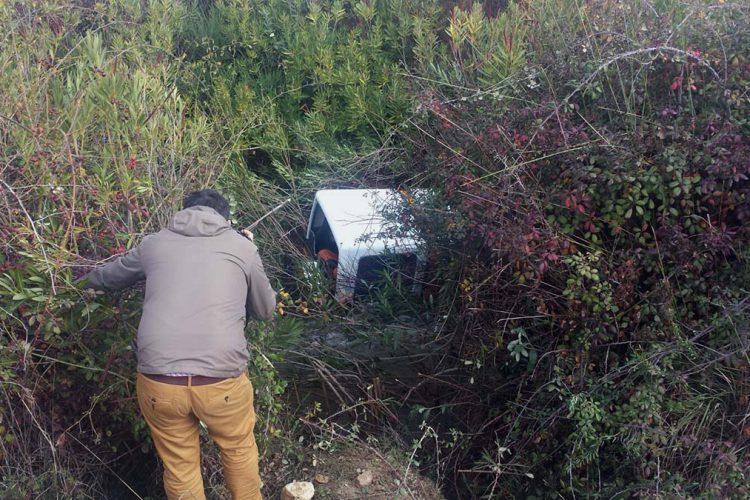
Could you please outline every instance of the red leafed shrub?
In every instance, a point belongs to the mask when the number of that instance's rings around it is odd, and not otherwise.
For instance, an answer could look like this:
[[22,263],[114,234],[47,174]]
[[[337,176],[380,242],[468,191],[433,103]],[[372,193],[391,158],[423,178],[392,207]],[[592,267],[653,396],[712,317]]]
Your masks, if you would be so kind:
[[[638,12],[638,38],[652,37],[649,44],[627,48],[625,39],[610,35],[605,44],[581,34],[562,33],[565,44],[545,52],[526,71],[549,79],[529,93],[524,76],[503,88],[468,95],[449,88],[431,90],[432,105],[424,108],[424,125],[410,136],[423,186],[429,188],[423,204],[410,207],[408,219],[426,236],[435,278],[431,300],[456,333],[451,342],[457,370],[449,384],[439,385],[448,413],[454,412],[459,430],[472,436],[461,450],[449,453],[462,473],[455,473],[455,482],[483,492],[530,495],[554,489],[565,495],[669,492],[678,495],[710,491],[719,496],[746,496],[750,457],[744,447],[742,416],[750,388],[747,377],[747,301],[750,188],[750,103],[738,97],[750,82],[746,35],[732,37],[733,63],[721,57],[722,48],[707,40],[681,51],[660,38],[670,20]],[[709,420],[725,422],[731,430],[697,422],[706,415],[705,402],[714,397],[722,409]],[[728,11],[708,22],[746,25],[738,12]],[[593,20],[631,5],[602,2],[602,12],[588,11]],[[618,49],[637,61],[635,67],[619,59]],[[524,482],[522,470],[534,475],[536,486]],[[539,35],[534,42],[542,46],[551,36]],[[696,25],[696,38],[706,26]]]

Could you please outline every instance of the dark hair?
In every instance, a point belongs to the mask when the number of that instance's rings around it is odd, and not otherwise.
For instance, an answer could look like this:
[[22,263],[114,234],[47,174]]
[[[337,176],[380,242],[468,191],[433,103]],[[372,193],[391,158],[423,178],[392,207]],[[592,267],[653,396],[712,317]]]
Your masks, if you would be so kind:
[[214,190],[210,189],[203,190],[195,191],[186,196],[183,203],[183,209],[195,206],[204,206],[212,208],[225,218],[229,220],[229,203],[221,194]]

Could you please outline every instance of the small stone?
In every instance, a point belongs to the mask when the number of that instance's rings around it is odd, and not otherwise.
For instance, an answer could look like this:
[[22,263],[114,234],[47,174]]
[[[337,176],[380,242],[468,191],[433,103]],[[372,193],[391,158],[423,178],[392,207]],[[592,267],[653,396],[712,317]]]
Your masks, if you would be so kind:
[[281,492],[281,500],[311,500],[314,495],[314,487],[312,483],[305,481],[296,481],[286,485]]
[[314,478],[314,481],[320,484],[327,484],[330,480],[329,476],[321,474],[316,474]]
[[365,487],[371,484],[373,480],[373,476],[371,471],[367,470],[358,475],[356,479],[360,487]]

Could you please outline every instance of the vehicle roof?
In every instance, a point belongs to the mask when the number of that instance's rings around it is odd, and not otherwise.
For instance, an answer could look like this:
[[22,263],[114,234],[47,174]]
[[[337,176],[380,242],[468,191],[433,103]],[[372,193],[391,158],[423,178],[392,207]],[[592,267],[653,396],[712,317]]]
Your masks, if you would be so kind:
[[338,246],[340,254],[356,249],[361,251],[367,249],[367,253],[375,253],[387,249],[393,251],[408,249],[413,250],[416,246],[416,239],[412,237],[393,237],[387,234],[393,227],[384,215],[384,211],[395,208],[404,203],[404,199],[398,191],[391,189],[342,189],[340,190],[321,190],[316,193],[315,199],[325,215]]

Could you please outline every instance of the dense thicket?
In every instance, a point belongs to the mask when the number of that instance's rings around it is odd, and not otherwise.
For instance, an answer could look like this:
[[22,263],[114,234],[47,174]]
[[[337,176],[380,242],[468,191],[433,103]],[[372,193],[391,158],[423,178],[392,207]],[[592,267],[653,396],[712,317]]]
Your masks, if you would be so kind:
[[[484,441],[490,435],[495,446],[457,453],[456,461],[478,460],[473,485],[488,484],[493,491],[543,495],[553,489],[565,494],[743,497],[747,495],[748,335],[746,325],[749,155],[748,102],[741,98],[748,86],[746,11],[683,5],[654,5],[652,10],[605,2],[580,6],[563,24],[564,14],[537,13],[535,30],[522,40],[529,46],[527,70],[505,85],[469,95],[447,88],[432,96],[431,123],[416,135],[413,169],[427,185],[442,186],[439,204],[406,213],[428,234],[438,262],[454,261],[448,282],[460,285],[441,290],[443,304],[450,304],[451,354],[468,365],[444,383],[441,400],[451,402],[464,432]],[[529,470],[537,481],[509,480],[507,476]],[[714,33],[737,33],[719,43]]]
[[[263,447],[298,461],[298,435],[330,440],[332,430],[352,436],[392,429],[404,440],[414,439],[414,466],[440,481],[449,496],[671,496],[746,497],[750,462],[747,296],[750,199],[750,8],[744,3],[543,0],[525,4],[411,0],[227,0],[188,2],[115,0],[99,4],[60,0],[0,4],[0,329],[0,457],[3,497],[106,497],[159,491],[153,452],[133,398],[131,342],[138,318],[139,290],[108,297],[86,295],[72,283],[86,268],[137,243],[142,234],[159,226],[189,189],[217,184],[230,195],[236,220],[249,222],[289,195],[294,202],[256,232],[283,302],[276,321],[248,329],[259,405],[259,438]],[[393,219],[422,232],[429,260],[423,295],[410,297],[395,282],[358,309],[342,309],[302,252],[299,237],[314,189],[334,185],[401,188],[408,208],[393,207]],[[281,378],[271,364],[285,361],[330,388],[323,408],[306,399],[290,404],[289,384],[310,389],[290,375]],[[335,346],[327,345],[322,330],[341,336]],[[211,474],[212,495],[221,496],[220,482]],[[217,468],[209,455],[204,465],[210,474]],[[309,427],[296,426],[296,410]]]

